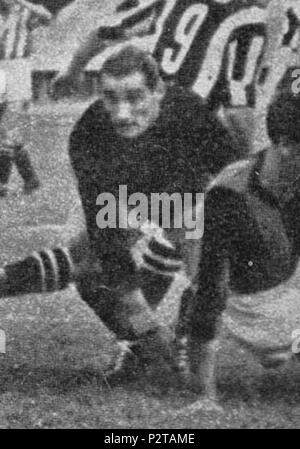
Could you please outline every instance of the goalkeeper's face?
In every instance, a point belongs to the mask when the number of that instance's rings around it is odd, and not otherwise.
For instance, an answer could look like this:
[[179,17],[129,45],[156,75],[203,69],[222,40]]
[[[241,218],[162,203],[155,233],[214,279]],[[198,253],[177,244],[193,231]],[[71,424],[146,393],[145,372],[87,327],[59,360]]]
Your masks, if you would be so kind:
[[137,71],[131,74],[121,77],[116,77],[103,73],[101,80],[101,95],[104,106],[109,115],[116,133],[124,138],[133,139],[143,134],[152,126],[159,116],[161,101],[164,95],[163,88],[160,84],[152,90],[147,85],[145,77],[143,73]]

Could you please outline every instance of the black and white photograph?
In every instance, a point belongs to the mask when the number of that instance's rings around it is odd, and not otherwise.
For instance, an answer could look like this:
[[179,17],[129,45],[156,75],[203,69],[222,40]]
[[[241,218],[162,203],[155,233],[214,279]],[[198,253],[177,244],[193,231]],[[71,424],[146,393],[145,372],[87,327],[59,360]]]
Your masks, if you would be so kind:
[[[138,445],[190,443],[199,445],[191,430],[206,429],[300,429],[300,0],[0,0],[0,429],[106,429],[104,444]],[[149,429],[148,441],[131,435],[130,429]],[[166,434],[156,429],[170,429]]]

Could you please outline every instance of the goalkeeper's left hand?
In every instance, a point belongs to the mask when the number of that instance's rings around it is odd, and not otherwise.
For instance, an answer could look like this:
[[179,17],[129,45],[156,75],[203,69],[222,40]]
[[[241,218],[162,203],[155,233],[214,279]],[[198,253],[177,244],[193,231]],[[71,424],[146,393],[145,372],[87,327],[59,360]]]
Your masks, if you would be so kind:
[[145,268],[152,271],[171,276],[175,273],[183,269],[183,263],[181,255],[173,243],[168,240],[165,231],[157,225],[147,221],[141,225],[140,230],[143,235],[133,246],[131,249],[131,254],[136,264],[139,269]]

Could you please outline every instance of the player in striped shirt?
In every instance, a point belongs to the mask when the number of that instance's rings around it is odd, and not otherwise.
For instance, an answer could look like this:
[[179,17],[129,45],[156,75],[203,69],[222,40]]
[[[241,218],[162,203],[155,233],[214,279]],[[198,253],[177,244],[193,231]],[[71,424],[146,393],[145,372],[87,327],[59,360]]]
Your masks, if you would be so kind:
[[194,408],[213,406],[216,399],[216,357],[221,324],[227,329],[226,338],[230,335],[237,342],[254,355],[262,365],[268,368],[279,366],[292,359],[299,359],[298,351],[293,350],[294,333],[300,326],[299,279],[300,233],[300,95],[293,95],[289,89],[276,97],[268,109],[267,124],[271,145],[264,150],[243,160],[229,166],[216,177],[208,189],[205,204],[205,229],[202,241],[202,251],[198,277],[198,288],[190,312],[189,340],[191,344],[186,353],[191,355],[190,368],[202,389],[203,398],[194,404]]
[[30,128],[28,112],[28,106],[31,99],[31,68],[30,59],[32,42],[31,38],[32,30],[39,26],[48,24],[51,19],[51,13],[42,6],[22,0],[0,0],[0,92],[1,96],[0,125],[0,195],[4,196],[7,192],[7,185],[12,167],[12,162],[14,161],[24,182],[24,192],[29,193],[39,187],[39,180],[30,160],[29,154],[25,147],[27,138],[26,134]]

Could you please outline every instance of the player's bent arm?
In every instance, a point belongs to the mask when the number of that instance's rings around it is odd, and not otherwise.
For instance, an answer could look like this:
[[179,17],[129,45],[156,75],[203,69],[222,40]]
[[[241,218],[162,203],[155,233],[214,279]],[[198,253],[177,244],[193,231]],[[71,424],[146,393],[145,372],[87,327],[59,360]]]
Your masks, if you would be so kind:
[[[208,341],[215,338],[218,328],[218,320],[226,306],[230,275],[237,276],[236,257],[248,244],[247,237],[247,230],[249,226],[250,214],[247,199],[247,192],[238,191],[231,177],[232,188],[225,185],[225,180],[219,175],[219,185],[212,184],[211,190],[207,192],[204,203],[205,213],[205,222],[201,256],[198,272],[198,289],[196,293],[191,316],[191,330],[194,337],[200,341]],[[247,176],[247,170],[243,170],[244,175]]]

